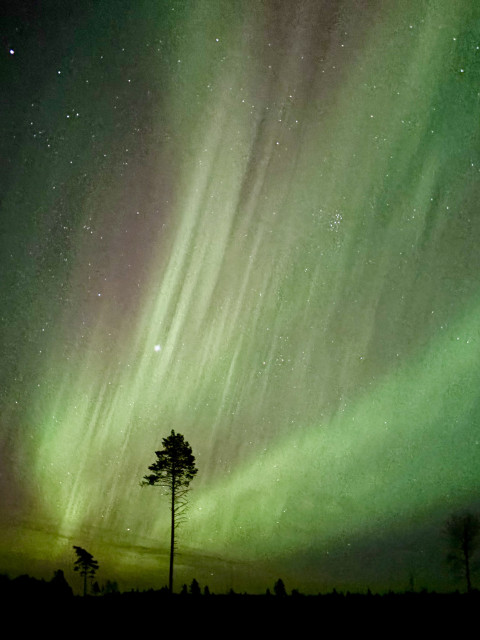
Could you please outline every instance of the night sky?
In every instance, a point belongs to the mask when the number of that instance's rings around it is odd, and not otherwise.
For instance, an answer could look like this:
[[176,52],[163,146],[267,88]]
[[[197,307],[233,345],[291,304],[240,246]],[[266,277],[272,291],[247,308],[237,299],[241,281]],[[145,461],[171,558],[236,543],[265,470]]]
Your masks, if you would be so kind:
[[169,505],[160,488],[139,487],[163,440],[174,428],[191,444],[199,472],[191,485],[189,514],[178,535],[175,588],[195,578],[215,591],[263,591],[281,576],[287,587],[309,592],[339,589],[457,588],[446,566],[442,524],[451,513],[480,509],[480,5],[470,0],[85,0],[79,2],[2,2],[1,100],[1,289],[0,572],[50,577],[60,567],[79,591],[72,545],[84,546],[99,561],[98,581],[117,580],[122,588],[163,586],[168,579]]

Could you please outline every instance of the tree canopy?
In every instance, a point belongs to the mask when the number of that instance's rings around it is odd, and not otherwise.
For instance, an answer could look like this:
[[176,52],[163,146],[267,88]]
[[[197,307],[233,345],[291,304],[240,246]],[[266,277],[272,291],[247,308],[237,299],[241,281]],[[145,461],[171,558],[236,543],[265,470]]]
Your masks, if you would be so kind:
[[153,464],[148,467],[153,473],[145,476],[142,485],[159,485],[165,487],[169,492],[174,491],[178,494],[178,492],[186,489],[198,471],[195,466],[195,458],[192,453],[192,450],[188,442],[185,442],[183,434],[176,434],[173,429],[170,435],[162,440],[164,448],[160,451],[155,452],[157,459]]

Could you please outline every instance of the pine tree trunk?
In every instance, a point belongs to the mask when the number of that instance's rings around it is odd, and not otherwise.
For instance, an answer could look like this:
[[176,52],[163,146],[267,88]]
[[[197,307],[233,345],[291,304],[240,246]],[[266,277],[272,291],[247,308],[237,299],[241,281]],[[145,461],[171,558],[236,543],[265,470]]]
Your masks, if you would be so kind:
[[471,580],[470,575],[469,556],[468,551],[464,550],[465,562],[465,570],[467,585],[467,593],[471,593]]
[[175,528],[175,513],[174,509],[175,505],[175,483],[174,485],[175,478],[172,479],[171,500],[171,537],[170,556],[169,579],[169,591],[171,595],[173,592],[173,574],[174,552]]

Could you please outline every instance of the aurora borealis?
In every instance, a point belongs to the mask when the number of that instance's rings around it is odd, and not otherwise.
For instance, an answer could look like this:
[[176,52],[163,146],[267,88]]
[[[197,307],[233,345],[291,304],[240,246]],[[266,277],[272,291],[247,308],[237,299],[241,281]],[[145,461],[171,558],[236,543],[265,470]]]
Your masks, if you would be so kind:
[[179,533],[175,586],[195,578],[211,588],[262,591],[281,575],[287,586],[313,592],[334,588],[406,588],[413,578],[416,586],[445,589],[456,587],[445,565],[440,526],[453,511],[478,510],[480,427],[480,135],[480,7],[469,0],[294,0],[101,0],[76,3],[5,3],[2,60],[2,307],[0,572],[51,576],[55,568],[73,569],[72,544],[87,548],[100,563],[99,580],[117,579],[124,588],[161,586],[168,581],[169,512],[160,490],[139,487],[161,439],[175,429],[191,444],[199,472],[191,486],[189,514]]

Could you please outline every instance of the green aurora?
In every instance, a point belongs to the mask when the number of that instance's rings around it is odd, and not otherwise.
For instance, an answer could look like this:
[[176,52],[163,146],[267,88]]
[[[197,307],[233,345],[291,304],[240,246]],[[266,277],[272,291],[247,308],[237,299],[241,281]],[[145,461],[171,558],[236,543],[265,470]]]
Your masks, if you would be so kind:
[[1,63],[8,96],[1,144],[7,167],[2,178],[2,375],[0,571],[50,576],[54,568],[73,568],[72,544],[87,548],[100,563],[99,580],[117,579],[124,588],[163,586],[168,574],[169,512],[160,490],[139,487],[155,450],[173,427],[191,443],[199,471],[191,487],[189,515],[180,532],[175,585],[197,579],[211,588],[262,591],[281,575],[289,587],[313,592],[334,588],[406,588],[410,578],[432,589],[456,587],[445,567],[440,527],[451,512],[479,508],[480,390],[480,250],[479,180],[480,8],[468,0],[336,1],[102,1],[59,10],[53,2],[6,11],[9,38]]

